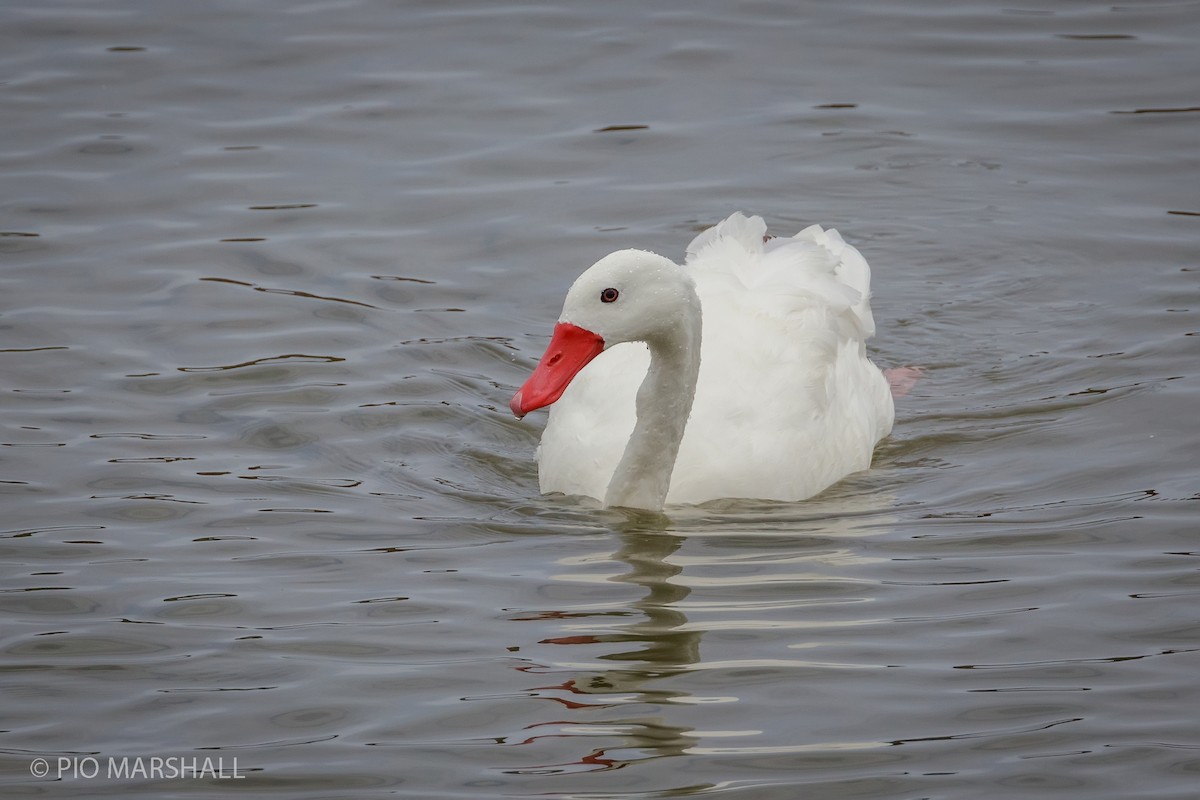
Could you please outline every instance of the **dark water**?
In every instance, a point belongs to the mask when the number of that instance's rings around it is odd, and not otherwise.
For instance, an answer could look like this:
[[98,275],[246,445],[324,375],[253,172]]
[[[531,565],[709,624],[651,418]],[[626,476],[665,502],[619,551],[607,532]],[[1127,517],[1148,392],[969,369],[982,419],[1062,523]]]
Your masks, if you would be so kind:
[[[1200,2],[600,3],[15,1],[0,8],[0,509],[0,791],[5,797],[546,798],[1195,798],[1200,786],[1200,424]],[[814,221],[841,229],[875,267],[876,361],[926,366],[874,468],[801,505],[728,503],[643,519],[538,495],[533,455],[542,419],[512,420],[505,403],[540,353],[569,281],[604,253],[633,245],[678,257],[694,231],[740,208],[787,234]],[[105,775],[111,759],[224,758],[221,776]]]

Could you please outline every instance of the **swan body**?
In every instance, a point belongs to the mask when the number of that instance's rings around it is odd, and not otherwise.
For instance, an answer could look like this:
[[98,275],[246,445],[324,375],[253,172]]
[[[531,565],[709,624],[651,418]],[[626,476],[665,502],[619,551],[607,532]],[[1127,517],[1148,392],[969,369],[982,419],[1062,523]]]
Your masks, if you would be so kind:
[[541,492],[588,496],[608,505],[659,510],[665,503],[693,504],[723,497],[797,501],[811,497],[849,474],[869,468],[875,444],[890,432],[894,417],[892,394],[882,372],[866,357],[865,342],[875,331],[869,301],[870,270],[864,258],[836,232],[813,225],[790,238],[766,239],[763,219],[737,213],[692,240],[682,267],[654,253],[629,249],[610,254],[583,273],[568,292],[554,338],[533,374],[510,405],[517,417],[547,404],[552,406],[537,454]]

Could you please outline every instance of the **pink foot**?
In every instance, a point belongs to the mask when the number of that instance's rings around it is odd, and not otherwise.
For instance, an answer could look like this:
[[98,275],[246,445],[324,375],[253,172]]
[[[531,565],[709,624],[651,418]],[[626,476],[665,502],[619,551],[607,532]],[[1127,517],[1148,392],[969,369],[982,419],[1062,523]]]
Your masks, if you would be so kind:
[[883,371],[894,398],[904,397],[916,384],[925,371],[921,366],[906,366],[887,369]]

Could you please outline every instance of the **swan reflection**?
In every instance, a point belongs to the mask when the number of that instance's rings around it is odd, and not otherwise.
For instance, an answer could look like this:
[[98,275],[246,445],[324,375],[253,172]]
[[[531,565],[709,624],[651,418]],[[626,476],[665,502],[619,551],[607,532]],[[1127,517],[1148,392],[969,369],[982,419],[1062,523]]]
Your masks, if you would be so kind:
[[[516,619],[558,623],[558,632],[537,641],[540,662],[520,669],[545,679],[527,686],[530,696],[551,701],[556,711],[503,741],[510,745],[539,745],[560,757],[503,770],[510,773],[554,774],[618,769],[643,760],[701,752],[705,739],[758,738],[761,730],[696,730],[689,720],[712,719],[711,711],[699,715],[688,710],[702,705],[740,702],[729,693],[729,670],[749,670],[779,661],[730,643],[739,637],[753,646],[755,629],[766,627],[804,629],[822,625],[796,608],[849,601],[829,585],[854,586],[844,570],[865,560],[853,545],[854,538],[869,535],[892,520],[890,500],[882,495],[852,491],[800,506],[771,505],[689,509],[666,516],[632,514],[614,528],[617,550],[576,555],[567,565],[616,565],[610,572],[558,576],[563,583],[622,584],[639,589],[637,597],[623,604],[585,603],[571,608],[523,614]],[[724,584],[739,585],[737,601],[722,596]],[[717,637],[706,658],[700,650],[705,634]],[[804,633],[793,648],[805,649]],[[793,659],[796,666],[815,663]]]

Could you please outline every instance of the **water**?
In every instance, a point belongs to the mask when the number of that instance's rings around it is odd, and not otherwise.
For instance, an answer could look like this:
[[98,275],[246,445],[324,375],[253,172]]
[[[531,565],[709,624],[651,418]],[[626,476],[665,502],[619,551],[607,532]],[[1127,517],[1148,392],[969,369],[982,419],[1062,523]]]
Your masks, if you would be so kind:
[[[1194,798],[1200,776],[1200,574],[1197,570],[1200,213],[1198,3],[837,3],[546,4],[323,2],[16,2],[0,10],[0,171],[2,592],[0,790],[6,797],[545,798]],[[803,504],[729,503],[633,518],[537,493],[533,453],[542,419],[512,420],[505,403],[539,356],[570,280],[605,252],[634,245],[677,257],[696,230],[737,210],[763,214],[778,233],[816,222],[839,228],[875,267],[876,361],[926,367],[872,469]],[[220,776],[106,775],[111,759],[224,758]]]

